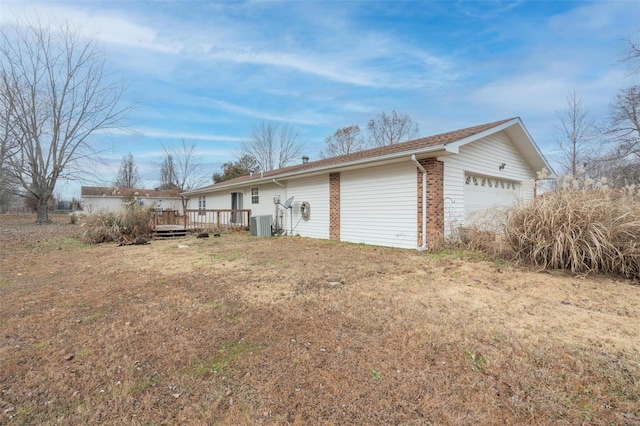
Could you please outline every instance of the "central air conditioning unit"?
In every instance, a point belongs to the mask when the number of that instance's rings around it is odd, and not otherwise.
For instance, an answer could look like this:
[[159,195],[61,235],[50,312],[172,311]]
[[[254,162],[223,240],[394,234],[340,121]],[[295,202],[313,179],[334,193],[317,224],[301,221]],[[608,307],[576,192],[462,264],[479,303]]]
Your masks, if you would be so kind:
[[273,219],[272,215],[257,215],[251,217],[250,222],[250,231],[252,236],[259,237],[266,237],[272,235],[271,228],[272,223]]

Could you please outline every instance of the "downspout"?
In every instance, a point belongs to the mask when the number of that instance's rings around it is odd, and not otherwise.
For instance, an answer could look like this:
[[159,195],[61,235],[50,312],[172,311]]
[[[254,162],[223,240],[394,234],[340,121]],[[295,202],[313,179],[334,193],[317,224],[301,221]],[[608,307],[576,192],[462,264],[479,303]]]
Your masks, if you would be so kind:
[[415,154],[411,155],[411,160],[416,164],[417,168],[421,170],[422,174],[422,245],[417,248],[418,251],[423,251],[427,249],[426,239],[427,235],[426,229],[427,223],[427,171],[420,163],[416,158]]
[[274,178],[273,177],[272,181],[279,186],[283,188],[285,188],[285,185],[284,185],[279,182]]

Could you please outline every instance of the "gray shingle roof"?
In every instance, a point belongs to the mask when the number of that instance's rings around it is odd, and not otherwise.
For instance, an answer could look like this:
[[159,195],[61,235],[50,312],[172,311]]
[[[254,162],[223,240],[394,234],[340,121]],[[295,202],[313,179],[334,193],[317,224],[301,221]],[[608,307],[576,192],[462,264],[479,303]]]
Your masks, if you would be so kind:
[[261,173],[243,176],[196,189],[189,192],[203,192],[207,190],[234,186],[244,183],[248,183],[266,178],[275,178],[279,176],[302,172],[311,172],[315,169],[323,169],[359,161],[408,152],[413,152],[432,147],[444,146],[450,143],[458,141],[501,125],[514,119],[514,118],[507,119],[448,132],[382,147],[374,148],[348,154],[290,166]]

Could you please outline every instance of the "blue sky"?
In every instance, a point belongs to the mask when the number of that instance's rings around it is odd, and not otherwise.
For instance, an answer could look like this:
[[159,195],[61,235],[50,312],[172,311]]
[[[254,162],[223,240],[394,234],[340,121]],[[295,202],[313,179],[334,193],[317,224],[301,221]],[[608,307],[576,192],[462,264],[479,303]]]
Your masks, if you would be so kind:
[[[242,141],[248,138],[252,127],[262,119],[298,128],[307,156],[317,160],[325,139],[337,129],[356,123],[365,129],[367,121],[383,111],[406,114],[419,124],[421,137],[520,115],[532,136],[553,165],[557,154],[553,136],[558,122],[557,112],[564,109],[568,92],[575,89],[596,118],[604,119],[617,90],[638,80],[620,60],[626,54],[626,38],[638,40],[640,28],[640,1],[514,1],[468,2],[446,1],[377,2],[371,1],[248,2],[160,1],[13,2],[4,0],[0,4],[0,23],[35,14],[68,20],[84,34],[96,36],[105,49],[113,77],[123,79],[128,86],[125,100],[137,103],[122,132],[110,136],[105,157],[110,165],[99,171],[107,184],[114,179],[122,157],[132,151],[147,188],[157,186],[162,145],[177,146],[181,139],[195,143],[208,177],[224,162],[236,159]],[[79,182],[60,182],[57,192],[66,197],[79,195]]]

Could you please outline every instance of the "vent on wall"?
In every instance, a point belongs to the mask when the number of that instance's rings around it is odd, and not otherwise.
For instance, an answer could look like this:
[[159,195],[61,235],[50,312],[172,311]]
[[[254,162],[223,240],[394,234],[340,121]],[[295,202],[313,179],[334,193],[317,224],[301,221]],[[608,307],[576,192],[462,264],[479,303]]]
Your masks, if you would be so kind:
[[266,237],[272,235],[271,230],[271,225],[273,221],[272,215],[259,215],[251,217],[250,230],[252,236],[259,237]]

